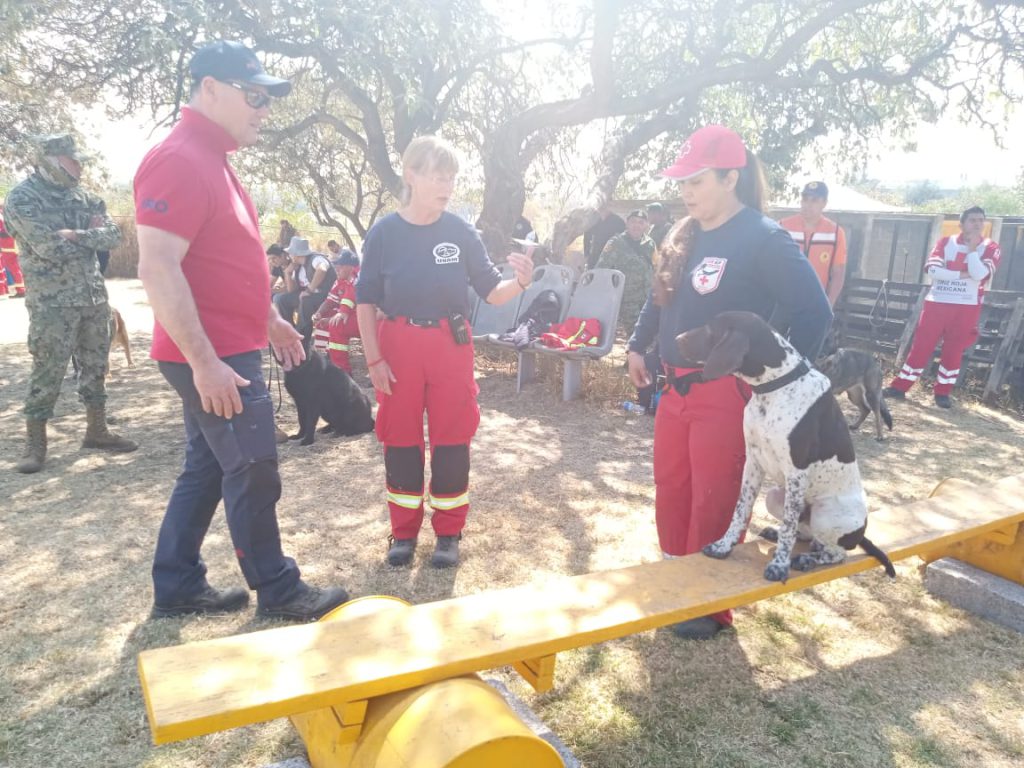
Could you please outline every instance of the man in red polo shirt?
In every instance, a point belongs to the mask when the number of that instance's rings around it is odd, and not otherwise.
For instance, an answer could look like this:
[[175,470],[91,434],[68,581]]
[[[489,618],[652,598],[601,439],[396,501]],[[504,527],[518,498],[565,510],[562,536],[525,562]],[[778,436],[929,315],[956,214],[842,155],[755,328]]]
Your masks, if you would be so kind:
[[159,534],[153,566],[155,617],[240,610],[249,602],[247,589],[217,590],[208,584],[200,548],[218,503],[223,499],[232,542],[249,588],[257,591],[259,615],[302,620],[315,620],[349,598],[343,588],[321,590],[304,584],[294,561],[282,553],[275,506],[281,493],[271,400],[262,377],[262,350],[269,342],[287,370],[304,359],[300,335],[274,310],[256,210],[228,162],[227,154],[255,142],[273,98],[288,95],[292,84],[266,74],[254,53],[237,42],[218,41],[200,49],[191,60],[191,100],[170,135],[146,155],[137,173],[134,188],[140,252],[139,272],[156,318],[151,355],[183,401],[186,442],[185,463],[171,496]]

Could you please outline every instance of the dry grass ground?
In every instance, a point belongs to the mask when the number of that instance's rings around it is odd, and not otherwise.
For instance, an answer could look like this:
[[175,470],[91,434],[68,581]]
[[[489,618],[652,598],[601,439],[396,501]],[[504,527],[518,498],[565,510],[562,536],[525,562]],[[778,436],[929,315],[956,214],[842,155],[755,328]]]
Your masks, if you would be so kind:
[[[704,644],[681,643],[662,630],[561,655],[555,692],[537,697],[511,674],[503,673],[590,768],[720,766],[1006,766],[1024,765],[1024,638],[953,609],[927,595],[913,562],[892,583],[874,572],[739,610],[736,632]],[[109,400],[120,430],[141,442],[138,453],[115,456],[78,450],[85,421],[69,378],[52,424],[51,457],[43,474],[22,477],[10,470],[21,451],[21,407],[29,361],[24,339],[24,309],[17,302],[0,303],[0,471],[4,499],[0,516],[0,767],[142,766],[148,768],[254,767],[301,752],[301,744],[283,721],[158,748],[151,747],[134,662],[143,649],[265,628],[250,612],[223,618],[149,621],[151,554],[161,513],[181,460],[182,438],[176,400],[144,353],[149,328],[148,311],[136,282],[113,281],[112,299],[127,319],[140,366],[129,372],[116,355]],[[312,448],[284,445],[280,462],[285,491],[279,510],[285,545],[314,584],[344,583],[356,595],[383,593],[421,602],[525,583],[557,584],[563,576],[657,560],[651,477],[652,420],[625,414],[616,405],[627,391],[613,365],[593,366],[588,384],[599,398],[560,403],[552,381],[517,396],[507,360],[481,358],[480,379],[483,420],[474,448],[473,505],[460,569],[436,573],[425,564],[429,541],[411,569],[392,570],[383,564],[387,519],[382,498],[383,468],[374,438],[320,439]],[[869,495],[875,506],[921,498],[941,479],[954,476],[981,483],[1020,471],[1024,457],[1024,425],[1012,417],[974,405],[942,413],[918,397],[893,407],[897,431],[881,446],[866,431],[856,438]],[[214,584],[241,584],[222,516],[216,517],[204,551]],[[286,403],[280,419],[290,429],[295,417]]]

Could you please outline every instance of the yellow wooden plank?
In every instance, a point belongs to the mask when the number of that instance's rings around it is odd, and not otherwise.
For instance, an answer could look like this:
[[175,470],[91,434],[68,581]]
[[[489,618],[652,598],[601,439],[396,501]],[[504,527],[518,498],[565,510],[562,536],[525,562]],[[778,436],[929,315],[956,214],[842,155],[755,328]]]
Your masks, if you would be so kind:
[[549,655],[535,659],[520,660],[512,663],[515,670],[539,693],[543,693],[552,689],[554,685],[555,655]]
[[361,725],[343,729],[335,713],[330,707],[292,715],[290,719],[306,745],[307,755],[312,768],[330,768],[347,765],[354,750],[354,744],[361,731]]
[[1018,525],[1012,525],[1005,528],[996,529],[985,534],[985,539],[993,543],[1005,546],[1010,546],[1015,543],[1018,533]]
[[1017,529],[1008,544],[993,540],[990,534],[954,544],[945,551],[944,556],[955,558],[988,572],[1019,584],[1024,584],[1024,523],[1017,525]]
[[339,706],[335,706],[334,709],[341,725],[346,726],[357,725],[364,722],[368,704],[366,700],[349,702]]
[[[743,605],[878,567],[873,559],[857,554],[841,565],[793,575],[785,585],[763,580],[762,573],[770,547],[754,540],[737,548],[730,558],[718,561],[699,555],[567,578],[558,583],[501,590],[325,623],[287,627],[169,648],[143,651],[138,663],[154,741],[164,743],[375,696],[464,674],[549,655]],[[895,560],[934,552],[1024,519],[1024,474],[982,487],[958,488],[938,497],[874,512],[868,527],[869,536]]]

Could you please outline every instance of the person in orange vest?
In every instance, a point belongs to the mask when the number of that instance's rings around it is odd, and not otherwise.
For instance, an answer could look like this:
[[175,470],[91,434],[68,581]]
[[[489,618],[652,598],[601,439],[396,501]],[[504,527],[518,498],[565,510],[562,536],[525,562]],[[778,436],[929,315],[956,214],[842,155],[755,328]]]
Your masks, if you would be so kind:
[[[24,298],[25,294],[24,278],[20,266],[14,238],[7,230],[3,220],[3,207],[0,205],[0,298],[6,298],[9,294],[16,298]],[[12,280],[9,286],[6,273],[9,272]]]
[[354,276],[359,264],[359,260],[355,253],[349,249],[343,249],[330,261],[335,271],[337,279],[334,285],[312,319],[314,325],[313,338],[316,351],[321,352],[326,351],[329,358],[334,365],[351,374],[352,370],[349,355],[350,339],[359,337],[359,331],[355,308],[355,287]]
[[813,267],[828,297],[830,305],[834,307],[842,291],[845,278],[847,247],[845,234],[839,224],[824,216],[823,212],[828,202],[828,188],[824,182],[812,181],[806,185],[802,191],[800,213],[780,220],[780,225],[789,232]]

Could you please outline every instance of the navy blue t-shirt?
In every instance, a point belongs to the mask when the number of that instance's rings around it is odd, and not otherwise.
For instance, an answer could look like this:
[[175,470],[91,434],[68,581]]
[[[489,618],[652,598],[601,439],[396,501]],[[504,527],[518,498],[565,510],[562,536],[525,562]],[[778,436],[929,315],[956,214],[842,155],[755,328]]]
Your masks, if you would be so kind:
[[768,321],[777,303],[791,316],[790,341],[799,352],[812,361],[817,356],[831,323],[832,313],[828,300],[812,267],[792,238],[774,221],[751,208],[744,208],[721,226],[709,231],[697,230],[693,248],[670,305],[658,308],[650,293],[627,346],[630,351],[645,352],[657,336],[661,358],[669,365],[683,367],[688,361],[683,361],[675,342],[676,335],[704,325],[722,311],[752,311]]
[[357,304],[374,304],[388,316],[401,316],[433,320],[440,319],[457,310],[467,316],[469,311],[467,281],[481,298],[486,298],[501,280],[500,273],[490,260],[476,230],[458,216],[444,211],[438,220],[428,225],[411,224],[395,212],[379,220],[368,232],[363,246],[361,268],[356,284]]

